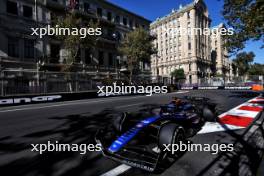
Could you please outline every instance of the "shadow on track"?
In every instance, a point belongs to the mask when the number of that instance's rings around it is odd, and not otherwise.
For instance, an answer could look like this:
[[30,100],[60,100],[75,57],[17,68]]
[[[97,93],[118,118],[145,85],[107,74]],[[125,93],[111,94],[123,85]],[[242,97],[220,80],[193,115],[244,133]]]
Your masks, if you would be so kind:
[[[115,116],[119,111],[112,109],[107,109],[97,114],[91,115],[87,113],[83,114],[77,114],[75,115],[50,117],[49,120],[55,123],[55,127],[50,129],[48,126],[36,131],[31,131],[20,137],[12,136],[7,136],[0,139],[0,173],[6,173],[10,176],[32,176],[30,175],[39,176],[70,176],[74,175],[77,176],[81,175],[90,176],[97,175],[100,173],[105,172],[115,167],[120,164],[112,161],[104,157],[102,157],[101,152],[88,152],[82,156],[79,151],[75,152],[70,151],[64,152],[44,152],[42,155],[37,152],[31,152],[32,148],[31,144],[45,144],[49,141],[54,144],[58,141],[59,144],[96,144],[94,137],[98,129],[106,126],[113,122]],[[145,104],[137,111],[140,113],[152,113],[153,109],[160,107],[160,105],[154,104]],[[166,167],[170,167],[173,163],[168,162]]]
[[232,95],[228,96],[230,97],[245,98],[253,98],[259,96],[260,92],[250,91],[232,91]]
[[257,171],[261,161],[262,157],[260,153],[264,153],[264,148],[258,145],[258,140],[264,141],[264,133],[263,128],[258,128],[260,129],[254,132],[254,136],[257,136],[257,139],[252,138],[252,136],[247,140],[245,140],[245,137],[249,131],[249,127],[242,135],[238,135],[233,131],[226,131],[226,133],[236,139],[234,143],[235,150],[232,152],[223,152],[201,171],[197,176],[208,176],[206,175],[215,176],[226,176],[224,175],[240,176],[257,175]]
[[94,136],[98,128],[107,125],[112,119],[113,110],[105,110],[98,114],[90,116],[82,115],[71,115],[63,117],[54,117],[48,118],[56,123],[60,121],[59,125],[52,129],[46,130],[47,129],[27,134],[21,137],[12,137],[8,136],[0,139],[0,174],[7,173],[4,175],[15,176],[34,175],[38,176],[61,175],[59,176],[82,175],[95,175],[100,171],[100,167],[102,168],[107,166],[102,166],[104,163],[102,158],[100,152],[88,152],[82,156],[79,151],[77,152],[45,152],[41,155],[37,152],[31,152],[32,147],[31,144],[47,144],[47,140],[53,143],[56,141],[61,144],[95,144]]

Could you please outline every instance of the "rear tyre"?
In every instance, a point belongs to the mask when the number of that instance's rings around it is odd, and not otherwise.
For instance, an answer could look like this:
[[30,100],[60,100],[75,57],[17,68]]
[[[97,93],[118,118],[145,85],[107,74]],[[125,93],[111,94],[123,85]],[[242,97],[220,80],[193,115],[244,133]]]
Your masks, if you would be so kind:
[[204,117],[205,121],[212,122],[216,122],[217,118],[216,108],[212,106],[205,105],[203,109],[203,119]]

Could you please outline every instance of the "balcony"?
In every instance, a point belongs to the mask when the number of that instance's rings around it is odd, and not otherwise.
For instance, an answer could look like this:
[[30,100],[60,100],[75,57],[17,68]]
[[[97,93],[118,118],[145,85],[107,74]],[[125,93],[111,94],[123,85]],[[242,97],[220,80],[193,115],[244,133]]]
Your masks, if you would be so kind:
[[92,9],[85,9],[82,8],[75,10],[82,15],[90,17],[94,17],[95,19],[96,15],[96,10]]
[[52,8],[58,10],[62,10],[66,8],[66,2],[62,0],[46,0],[46,6],[50,8]]
[[0,57],[0,64],[3,70],[4,69],[16,69],[21,68],[31,70],[36,68],[36,60],[33,58],[25,58],[25,59],[13,57]]

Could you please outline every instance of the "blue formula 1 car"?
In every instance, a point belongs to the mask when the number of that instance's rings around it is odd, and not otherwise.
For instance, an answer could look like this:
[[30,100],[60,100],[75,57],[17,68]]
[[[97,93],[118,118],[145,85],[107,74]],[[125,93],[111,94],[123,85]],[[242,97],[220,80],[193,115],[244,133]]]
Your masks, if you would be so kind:
[[216,113],[216,104],[210,102],[209,99],[198,97],[186,97],[183,99],[174,98],[169,104],[163,105],[161,107],[152,109],[148,112],[132,114],[133,113],[123,113],[115,116],[112,124],[102,129],[99,129],[96,135],[96,139],[97,143],[101,144],[103,155],[116,161],[151,172],[160,172],[168,165],[166,161],[175,159],[181,155],[181,153],[172,153],[164,150],[165,146],[171,144],[178,144],[181,140],[183,143],[187,139],[195,135],[201,128],[204,124],[205,121],[215,121],[217,116]]

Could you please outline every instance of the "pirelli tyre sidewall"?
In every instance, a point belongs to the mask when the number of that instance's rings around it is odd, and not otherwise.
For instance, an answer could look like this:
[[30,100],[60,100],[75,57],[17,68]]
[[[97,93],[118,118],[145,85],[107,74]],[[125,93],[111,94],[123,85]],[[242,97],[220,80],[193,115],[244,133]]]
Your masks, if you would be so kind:
[[209,105],[205,105],[203,108],[202,113],[203,113],[202,115],[205,121],[212,122],[216,122],[217,118],[217,114],[216,109],[215,107]]
[[112,124],[115,130],[120,134],[124,133],[125,132],[130,129],[131,124],[129,122],[129,118],[128,120],[129,113],[122,113],[120,114],[114,118],[113,124]]
[[173,123],[169,123],[167,124],[166,124],[160,128],[158,140],[158,145],[161,151],[161,153],[163,156],[163,158],[168,156],[169,157],[176,157],[174,156],[178,154],[172,154],[172,152],[166,151],[166,152],[164,151],[165,147],[164,145],[167,144],[165,145],[171,144],[171,145],[175,144],[179,144],[181,142],[179,141],[185,142],[186,139],[184,129],[180,125]]

